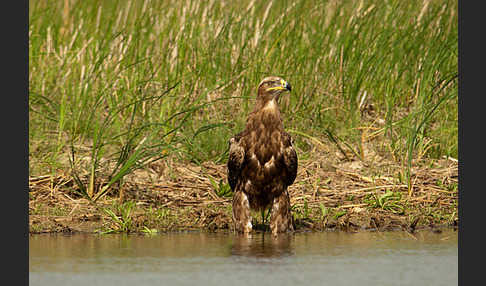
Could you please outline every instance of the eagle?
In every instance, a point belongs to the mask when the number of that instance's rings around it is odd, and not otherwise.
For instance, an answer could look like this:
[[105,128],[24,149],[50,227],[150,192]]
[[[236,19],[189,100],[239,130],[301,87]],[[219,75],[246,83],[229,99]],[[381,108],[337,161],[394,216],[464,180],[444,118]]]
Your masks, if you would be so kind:
[[229,155],[227,165],[227,172],[228,182],[234,194],[232,203],[234,227],[237,232],[250,233],[252,229],[250,209],[257,210],[264,210],[271,207],[270,227],[272,234],[293,231],[293,226],[290,208],[290,197],[287,189],[295,180],[297,174],[298,160],[296,152],[292,144],[292,138],[284,129],[278,104],[279,97],[284,92],[291,91],[291,85],[281,77],[271,76],[263,79],[258,86],[256,101],[253,111],[248,115],[245,129],[229,139]]

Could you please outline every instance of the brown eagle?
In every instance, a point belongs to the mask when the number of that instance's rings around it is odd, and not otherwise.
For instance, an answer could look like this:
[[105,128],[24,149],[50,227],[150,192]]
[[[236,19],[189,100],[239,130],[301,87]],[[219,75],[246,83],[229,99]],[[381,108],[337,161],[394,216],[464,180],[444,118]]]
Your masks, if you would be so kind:
[[253,110],[248,116],[245,129],[229,140],[229,158],[227,166],[229,184],[234,193],[233,200],[233,218],[236,231],[250,234],[252,227],[250,209],[261,210],[271,207],[270,227],[273,234],[294,230],[290,210],[290,200],[287,187],[293,183],[296,177],[298,162],[297,155],[292,145],[292,138],[284,130],[278,106],[279,97],[285,91],[291,91],[291,85],[280,77],[265,77],[258,86],[257,100]]

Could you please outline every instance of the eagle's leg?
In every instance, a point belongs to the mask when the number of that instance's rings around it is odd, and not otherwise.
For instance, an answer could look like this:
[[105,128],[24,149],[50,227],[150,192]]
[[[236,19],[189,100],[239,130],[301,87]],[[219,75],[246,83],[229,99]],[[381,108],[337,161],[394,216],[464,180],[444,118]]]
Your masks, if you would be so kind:
[[236,232],[250,233],[252,230],[251,216],[250,211],[250,207],[247,195],[241,191],[236,191],[233,197],[233,219]]
[[279,196],[274,198],[272,206],[271,216],[270,223],[270,227],[272,234],[276,234],[282,232],[293,231],[292,218],[290,208],[290,199],[287,189]]

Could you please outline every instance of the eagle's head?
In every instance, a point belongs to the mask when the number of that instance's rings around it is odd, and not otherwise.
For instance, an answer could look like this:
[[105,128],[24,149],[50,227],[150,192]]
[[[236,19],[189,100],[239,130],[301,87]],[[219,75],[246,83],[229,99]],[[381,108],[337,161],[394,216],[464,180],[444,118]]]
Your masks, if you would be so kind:
[[258,87],[258,98],[262,99],[265,101],[276,99],[277,100],[282,92],[287,91],[291,91],[291,86],[288,82],[281,78],[276,76],[271,76],[263,79],[260,83]]

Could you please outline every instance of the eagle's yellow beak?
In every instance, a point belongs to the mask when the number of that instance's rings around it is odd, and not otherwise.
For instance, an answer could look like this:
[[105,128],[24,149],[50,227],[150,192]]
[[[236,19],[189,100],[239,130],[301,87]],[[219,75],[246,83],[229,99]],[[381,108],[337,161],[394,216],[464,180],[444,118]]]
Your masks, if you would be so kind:
[[267,91],[274,90],[286,90],[291,91],[291,85],[286,81],[282,79],[281,78],[280,83],[281,85],[273,87],[268,88]]

